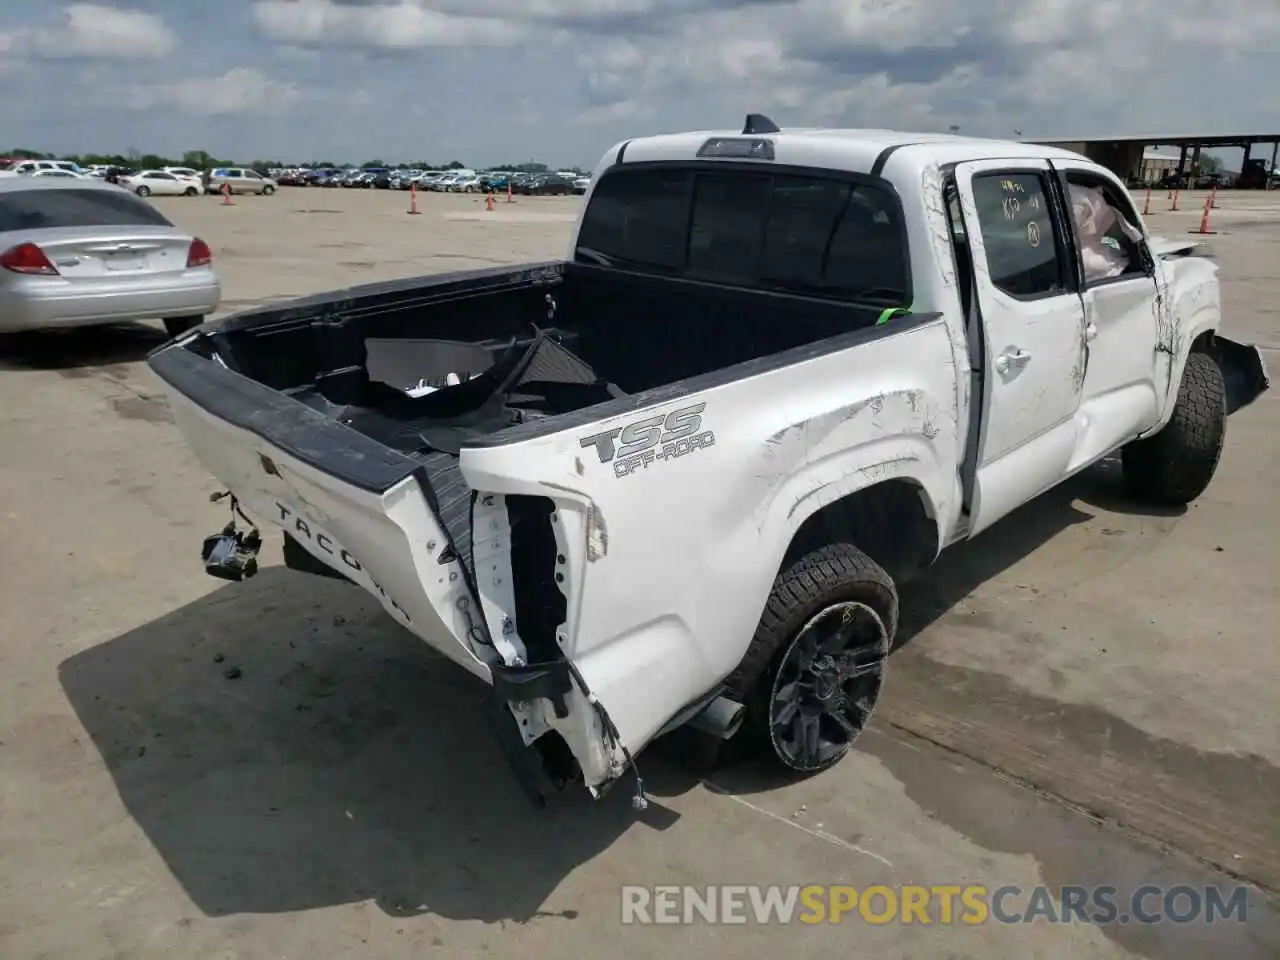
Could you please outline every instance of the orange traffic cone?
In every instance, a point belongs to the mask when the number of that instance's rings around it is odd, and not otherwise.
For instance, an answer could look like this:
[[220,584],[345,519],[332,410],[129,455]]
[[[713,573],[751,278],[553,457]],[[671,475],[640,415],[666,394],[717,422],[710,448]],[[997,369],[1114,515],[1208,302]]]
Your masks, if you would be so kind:
[[1172,193],[1172,204],[1169,211],[1179,211],[1179,200],[1180,192],[1178,188],[1175,188]]
[[493,211],[495,208],[493,196],[492,192],[488,192],[486,196],[486,205],[485,209],[488,211]]
[[506,185],[506,202],[510,203],[514,202],[513,198],[511,181],[508,177]]
[[418,210],[417,199],[417,188],[416,183],[412,183],[410,187],[410,207],[408,211],[408,215],[417,215],[421,212]]
[[1201,235],[1216,234],[1217,231],[1213,231],[1209,229],[1209,222],[1210,212],[1213,201],[1212,190],[1210,194],[1206,199],[1199,227],[1188,232]]
[[1150,211],[1151,189],[1148,185],[1146,192],[1143,211],[1143,216],[1149,215]]
[[231,192],[229,184],[225,183],[222,186],[223,200],[222,205],[227,206],[234,205],[234,204],[231,198]]

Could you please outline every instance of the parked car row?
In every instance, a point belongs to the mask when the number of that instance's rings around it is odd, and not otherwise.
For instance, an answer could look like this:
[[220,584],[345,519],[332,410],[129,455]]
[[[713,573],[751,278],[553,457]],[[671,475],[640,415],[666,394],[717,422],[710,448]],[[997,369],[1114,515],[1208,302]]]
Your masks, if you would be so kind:
[[1180,175],[1175,171],[1170,171],[1151,181],[1140,178],[1129,178],[1126,185],[1132,188],[1150,188],[1163,190],[1210,189],[1273,189],[1280,185],[1280,171],[1269,173],[1264,161],[1251,161],[1244,171],[1238,173],[1226,172],[1201,173],[1189,172]]
[[97,165],[84,168],[71,161],[57,160],[24,160],[10,165],[0,173],[4,177],[29,176],[46,178],[102,180],[129,190],[140,196],[197,196],[205,194],[219,194],[227,190],[235,194],[249,193],[267,195],[274,194],[278,187],[277,181],[251,168],[237,167],[217,167],[204,172],[190,167],[169,166],[159,169],[136,170],[119,166]]
[[1150,186],[1156,189],[1168,190],[1177,189],[1181,190],[1194,189],[1228,188],[1235,185],[1235,177],[1222,173],[1205,173],[1201,174],[1187,173],[1179,176],[1175,171],[1163,175],[1158,179],[1148,184],[1142,181],[1130,181],[1128,185],[1132,187],[1141,187]]
[[389,189],[408,190],[414,187],[421,191],[467,193],[506,192],[509,184],[511,193],[526,195],[564,195],[585,193],[591,178],[572,171],[533,173],[497,171],[478,172],[470,169],[454,170],[417,170],[376,167],[359,169],[300,169],[271,171],[280,186],[312,186],[336,188]]

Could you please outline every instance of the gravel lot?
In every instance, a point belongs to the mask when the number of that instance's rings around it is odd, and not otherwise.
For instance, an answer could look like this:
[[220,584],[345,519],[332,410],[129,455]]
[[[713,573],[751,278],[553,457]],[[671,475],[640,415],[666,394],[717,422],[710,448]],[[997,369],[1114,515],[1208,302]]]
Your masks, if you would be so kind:
[[[216,485],[185,449],[142,355],[161,339],[157,327],[0,338],[0,765],[0,958],[390,958],[432,956],[830,957],[840,951],[880,957],[1272,957],[1280,955],[1280,744],[1278,547],[1280,391],[1232,417],[1222,469],[1207,494],[1183,514],[1142,511],[1120,496],[1116,470],[1099,466],[948,555],[904,596],[904,634],[876,720],[853,758],[810,782],[780,786],[742,768],[701,783],[655,748],[641,762],[657,802],[638,820],[623,790],[594,806],[573,796],[546,814],[527,808],[485,734],[476,689],[354,589],[283,570],[274,544],[258,578],[239,586],[206,578],[198,561],[199,540],[224,522],[224,508],[207,502]],[[422,195],[422,216],[406,216],[407,193],[285,188],[277,196],[157,201],[213,246],[228,310],[375,279],[561,256],[581,200],[525,198],[489,212],[473,197]],[[1116,884],[1234,883],[1253,883],[1247,924],[898,926],[638,927],[620,924],[621,884],[828,883]],[[1274,374],[1280,367],[1280,197],[1245,192],[1221,197],[1209,246],[1222,270],[1227,333],[1264,345]],[[1177,214],[1162,194],[1152,198],[1152,230],[1177,236],[1197,225],[1203,195],[1184,195]]]

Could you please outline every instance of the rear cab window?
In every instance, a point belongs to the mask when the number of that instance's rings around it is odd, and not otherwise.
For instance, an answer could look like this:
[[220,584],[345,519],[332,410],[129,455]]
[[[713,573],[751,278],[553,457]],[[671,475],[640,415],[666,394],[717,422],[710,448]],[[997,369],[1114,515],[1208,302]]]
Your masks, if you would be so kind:
[[785,169],[755,169],[662,165],[615,169],[605,173],[595,187],[581,226],[574,258],[580,262],[790,294],[888,306],[909,306],[911,298],[907,241],[899,199],[887,185],[867,177],[819,174]]
[[10,191],[0,193],[0,232],[70,227],[115,226],[173,226],[170,222],[152,206],[123,191],[111,189],[68,188]]

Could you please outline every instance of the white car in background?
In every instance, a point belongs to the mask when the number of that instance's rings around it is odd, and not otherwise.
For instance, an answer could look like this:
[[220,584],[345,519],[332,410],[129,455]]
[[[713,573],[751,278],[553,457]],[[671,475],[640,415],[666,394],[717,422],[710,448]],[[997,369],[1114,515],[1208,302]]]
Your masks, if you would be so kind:
[[12,165],[8,168],[8,172],[20,175],[30,175],[41,171],[62,170],[77,174],[84,173],[83,169],[75,162],[58,160],[27,160]]
[[181,180],[187,181],[202,186],[202,172],[189,167],[173,166],[167,166],[163,168],[163,172],[171,174]]
[[119,185],[143,198],[153,195],[164,196],[197,196],[203,193],[203,188],[198,181],[188,181],[163,170],[144,170],[130,176],[119,178]]

